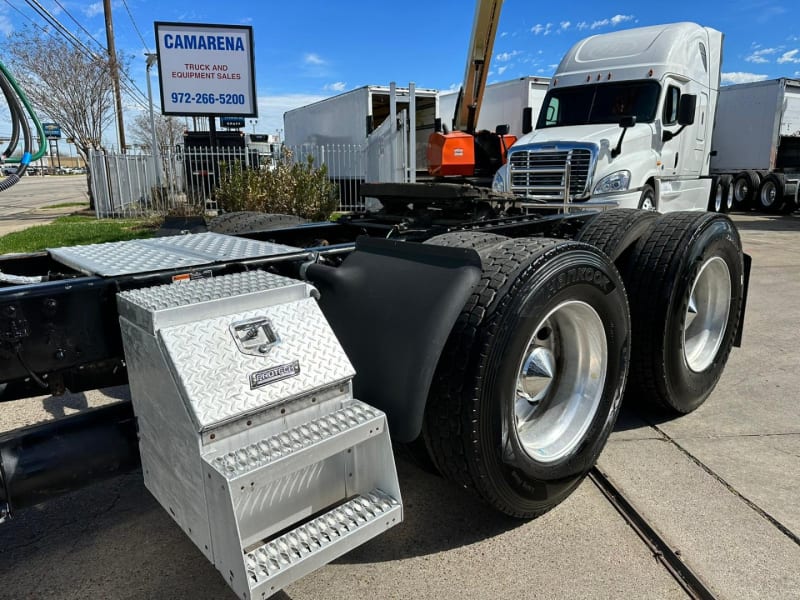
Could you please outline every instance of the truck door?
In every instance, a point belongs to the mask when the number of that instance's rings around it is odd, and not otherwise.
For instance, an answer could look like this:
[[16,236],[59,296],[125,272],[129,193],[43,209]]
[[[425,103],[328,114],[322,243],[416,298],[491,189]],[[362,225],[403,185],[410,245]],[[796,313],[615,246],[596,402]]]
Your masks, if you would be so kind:
[[[686,82],[668,77],[665,81],[665,94],[661,118],[662,130],[677,134],[672,140],[662,143],[661,159],[662,163],[661,174],[665,177],[695,177],[700,174],[705,154],[708,102],[708,94],[697,84],[690,81]],[[679,135],[678,110],[680,99],[683,94],[696,94],[697,100],[694,124],[687,126]]]
[[[666,78],[664,86],[664,99],[661,119],[662,131],[670,131],[675,134],[680,128],[678,124],[678,108],[681,95],[684,91],[684,83],[671,78]],[[682,163],[684,159],[683,144],[683,132],[667,142],[662,142],[661,155],[661,167],[660,172],[663,177],[674,177],[682,174]]]

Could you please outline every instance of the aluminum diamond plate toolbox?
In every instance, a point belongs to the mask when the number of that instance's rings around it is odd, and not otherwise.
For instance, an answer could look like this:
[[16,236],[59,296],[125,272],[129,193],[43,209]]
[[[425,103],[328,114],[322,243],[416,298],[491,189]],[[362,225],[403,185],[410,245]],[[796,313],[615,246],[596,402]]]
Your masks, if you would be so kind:
[[[346,381],[353,377],[354,370],[313,298],[303,300],[167,328],[160,330],[159,335],[168,354],[170,367],[179,382],[199,432],[287,399],[295,398],[326,386]],[[281,340],[261,356],[246,354],[237,348],[231,328],[254,319],[267,319]],[[214,381],[217,385],[209,386],[208,381]],[[225,391],[221,395],[218,386]]]
[[[120,323],[138,432],[145,485],[191,540],[214,565],[240,599],[262,599],[401,522],[402,506],[386,417],[380,410],[352,397],[353,368],[317,304],[315,288],[305,283],[262,271],[247,272],[133,290],[118,294]],[[192,251],[209,251],[209,246],[192,244]],[[180,248],[188,236],[171,245]]]
[[152,332],[162,327],[196,321],[204,317],[237,312],[259,307],[279,301],[284,302],[301,299],[317,293],[313,287],[305,283],[260,270],[254,270],[217,277],[212,277],[186,282],[180,282],[125,291],[118,294],[118,309],[121,316]]
[[59,262],[88,275],[117,276],[205,265],[223,261],[257,258],[299,252],[299,248],[278,244],[251,240],[210,232],[148,239],[47,249],[51,256]]

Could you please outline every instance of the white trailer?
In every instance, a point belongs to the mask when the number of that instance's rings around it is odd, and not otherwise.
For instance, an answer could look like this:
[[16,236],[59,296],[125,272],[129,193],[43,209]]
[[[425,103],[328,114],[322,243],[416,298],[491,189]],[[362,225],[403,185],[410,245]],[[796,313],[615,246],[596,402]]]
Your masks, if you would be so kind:
[[[305,145],[323,147],[365,144],[369,135],[391,115],[391,90],[390,86],[367,85],[311,104],[288,111],[284,115],[284,128],[285,144],[293,148]],[[426,169],[426,145],[428,137],[434,130],[435,120],[438,115],[438,90],[418,88],[414,89],[417,169]],[[397,87],[395,91],[397,115],[406,110],[410,115],[409,88]],[[333,176],[342,177],[363,178],[363,171],[354,167],[342,164],[336,167],[336,172],[329,171]]]
[[800,176],[800,80],[782,78],[770,80],[720,87],[710,163],[710,172],[716,177],[716,189],[721,198],[727,198],[729,203],[744,209],[755,207],[770,212],[794,209],[796,205],[798,187],[796,182]]
[[[528,76],[512,80],[490,84],[486,87],[476,129],[494,131],[497,125],[509,124],[509,134],[520,137],[525,133],[524,120],[525,109],[529,109],[533,118],[538,115],[550,82],[548,78]],[[439,108],[443,123],[450,128],[455,112],[455,107],[459,91],[441,92],[439,98]]]

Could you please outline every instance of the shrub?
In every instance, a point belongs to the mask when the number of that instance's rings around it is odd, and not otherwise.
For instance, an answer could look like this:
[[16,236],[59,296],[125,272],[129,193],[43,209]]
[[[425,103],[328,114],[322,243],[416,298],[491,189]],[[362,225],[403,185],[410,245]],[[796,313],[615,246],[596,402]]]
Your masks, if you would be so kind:
[[328,180],[326,165],[316,168],[312,156],[307,156],[303,162],[294,162],[290,151],[285,149],[273,169],[244,169],[239,161],[226,165],[221,165],[222,176],[215,196],[221,209],[228,211],[259,211],[267,213],[290,214],[313,220],[327,220],[336,208],[338,203],[336,186]]

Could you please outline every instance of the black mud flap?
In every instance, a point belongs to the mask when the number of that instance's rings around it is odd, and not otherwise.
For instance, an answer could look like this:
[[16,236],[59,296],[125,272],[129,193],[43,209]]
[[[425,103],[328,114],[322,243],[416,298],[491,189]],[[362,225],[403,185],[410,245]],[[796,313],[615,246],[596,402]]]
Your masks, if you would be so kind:
[[747,300],[749,289],[750,275],[752,263],[752,258],[749,254],[744,254],[743,257],[744,275],[742,304],[740,313],[737,333],[733,343],[733,347],[741,347],[747,302]]
[[308,268],[307,277],[321,292],[320,305],[356,370],[354,385],[355,396],[387,413],[392,437],[395,441],[409,442],[417,438],[420,432],[429,388],[442,350],[453,326],[481,274],[481,260],[474,250],[361,237],[356,244],[356,249],[338,269],[316,264]]

